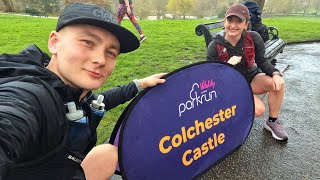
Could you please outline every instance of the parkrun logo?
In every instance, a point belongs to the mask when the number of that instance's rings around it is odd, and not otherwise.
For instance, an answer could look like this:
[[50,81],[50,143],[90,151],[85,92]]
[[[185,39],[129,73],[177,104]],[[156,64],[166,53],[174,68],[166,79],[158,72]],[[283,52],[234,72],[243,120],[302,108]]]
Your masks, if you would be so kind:
[[181,117],[182,113],[183,113],[188,110],[190,110],[201,105],[205,102],[208,102],[213,100],[213,96],[215,98],[217,98],[217,94],[216,91],[209,90],[211,89],[209,88],[214,88],[216,84],[214,81],[210,80],[204,80],[200,83],[194,83],[189,94],[190,96],[190,100],[189,100],[184,103],[179,104],[179,108],[178,106],[179,112],[179,117]]
[[112,15],[107,12],[104,11],[100,9],[101,10],[96,9],[93,11],[93,15],[96,17],[101,18],[104,20],[117,24],[116,20]]

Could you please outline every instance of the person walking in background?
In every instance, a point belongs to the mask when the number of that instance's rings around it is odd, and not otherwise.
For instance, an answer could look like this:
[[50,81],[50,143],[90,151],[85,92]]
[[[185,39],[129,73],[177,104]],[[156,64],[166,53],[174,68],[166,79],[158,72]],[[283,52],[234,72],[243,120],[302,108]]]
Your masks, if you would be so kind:
[[140,26],[136,20],[133,11],[133,5],[132,0],[119,0],[119,5],[117,13],[117,20],[118,24],[121,24],[121,20],[122,21],[125,14],[127,14],[127,15],[132,23],[135,27],[139,33],[140,35],[140,42],[142,42],[146,40],[146,36],[144,36],[144,35],[140,27]]

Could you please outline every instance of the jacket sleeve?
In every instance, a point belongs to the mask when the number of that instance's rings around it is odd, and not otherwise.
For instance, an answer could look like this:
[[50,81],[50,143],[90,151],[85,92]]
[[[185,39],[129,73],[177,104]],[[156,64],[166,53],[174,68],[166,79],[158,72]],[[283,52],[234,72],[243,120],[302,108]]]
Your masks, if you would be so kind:
[[274,67],[265,57],[265,47],[264,42],[260,35],[256,32],[255,31],[251,31],[251,34],[254,42],[255,48],[255,61],[257,65],[262,71],[263,72],[267,74],[268,76],[272,76],[272,73],[279,70]]
[[104,95],[104,98],[105,110],[109,110],[121,104],[123,104],[128,101],[135,97],[138,92],[138,90],[134,82],[130,82],[130,83],[125,85],[116,87],[102,92],[100,94]]
[[7,168],[11,165],[13,165],[20,160],[24,158],[23,156],[26,150],[32,146],[31,142],[35,142],[38,137],[37,135],[39,131],[39,124],[40,114],[37,112],[39,108],[37,99],[25,90],[18,87],[11,86],[7,86],[3,84],[0,87],[0,179],[6,176]]

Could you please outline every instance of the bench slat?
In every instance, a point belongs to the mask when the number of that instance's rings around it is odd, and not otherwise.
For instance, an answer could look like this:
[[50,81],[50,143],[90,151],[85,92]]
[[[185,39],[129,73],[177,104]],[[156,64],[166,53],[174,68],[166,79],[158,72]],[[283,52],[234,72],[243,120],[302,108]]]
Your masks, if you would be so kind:
[[275,57],[277,55],[280,53],[282,53],[284,48],[286,44],[282,39],[276,39],[274,40],[270,40],[265,43],[266,47],[266,51],[265,56],[269,61],[272,61]]

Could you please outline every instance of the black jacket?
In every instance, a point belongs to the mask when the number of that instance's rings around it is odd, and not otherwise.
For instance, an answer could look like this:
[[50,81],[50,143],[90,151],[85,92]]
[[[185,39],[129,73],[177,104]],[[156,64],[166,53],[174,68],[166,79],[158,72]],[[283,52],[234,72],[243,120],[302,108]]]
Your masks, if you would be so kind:
[[[254,44],[255,48],[255,68],[258,68],[257,67],[262,70],[262,72],[266,73],[267,75],[272,76],[272,73],[279,70],[274,67],[264,56],[265,56],[265,49],[264,42],[261,37],[258,33],[254,31],[250,31]],[[233,55],[238,56],[243,56],[241,53],[243,52],[242,47],[245,34],[245,31],[243,31],[242,35],[235,47],[234,47],[219,34],[216,35],[211,43],[208,45],[207,58],[208,61],[219,61],[217,52],[216,47],[217,43],[221,44],[229,49],[230,49],[234,52],[228,52],[231,58]],[[245,76],[250,75],[250,71],[253,72],[257,70],[253,69],[248,69],[241,63],[240,63],[234,67],[239,71],[239,72]]]
[[[81,160],[90,150],[96,144],[96,129],[102,117],[94,117],[89,105],[98,95],[91,92],[79,102],[79,98],[82,90],[78,90],[64,84],[58,76],[45,67],[51,58],[34,45],[32,45],[16,55],[4,54],[0,55],[0,179],[70,179],[74,175],[74,171],[80,167]],[[83,133],[79,135],[81,142],[86,141],[81,149],[73,148],[74,142],[70,137],[70,131],[75,126],[66,119],[66,108],[65,104],[70,101],[74,101],[80,109],[83,109],[90,122],[85,129],[88,133],[88,137],[84,137]],[[132,82],[126,85],[117,87],[100,93],[104,95],[105,110],[108,110],[131,99],[136,95],[138,91],[134,83]]]

